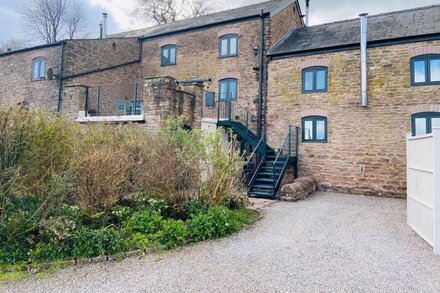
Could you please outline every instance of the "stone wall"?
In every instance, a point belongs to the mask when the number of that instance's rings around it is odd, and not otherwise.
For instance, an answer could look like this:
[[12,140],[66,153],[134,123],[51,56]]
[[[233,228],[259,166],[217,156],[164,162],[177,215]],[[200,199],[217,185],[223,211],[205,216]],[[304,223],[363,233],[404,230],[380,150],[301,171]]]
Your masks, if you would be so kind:
[[[289,124],[301,127],[301,117],[313,115],[320,115],[328,118],[328,143],[301,143],[299,149],[299,170],[300,176],[314,175],[317,179],[321,189],[330,189],[349,193],[399,197],[406,197],[406,150],[405,137],[411,130],[411,114],[432,109],[439,109],[440,101],[440,85],[412,87],[410,83],[410,58],[421,52],[429,53],[440,49],[440,41],[433,41],[372,48],[368,49],[368,82],[369,106],[363,109],[360,104],[360,50],[355,50],[274,60],[269,63],[268,124],[268,137],[270,145],[277,146],[285,136]],[[318,65],[328,66],[329,77],[327,93],[302,94],[301,84],[302,80],[301,72],[303,68]]]
[[137,38],[128,38],[124,39],[97,39],[75,40],[70,40],[66,41],[64,61],[64,75],[65,77],[111,67],[127,63],[139,59],[139,49],[140,45]]
[[164,121],[184,115],[187,119],[185,122],[190,126],[200,128],[200,123],[201,119],[198,108],[202,101],[203,94],[203,90],[201,86],[195,85],[185,87],[185,90],[178,87],[176,80],[170,77],[158,77],[154,78],[148,78],[145,80],[143,92],[144,107],[146,127],[151,131],[157,131],[162,125]]
[[59,70],[61,51],[61,46],[54,46],[0,56],[0,106],[4,106],[15,105],[22,102],[26,103],[31,107],[43,109],[47,111],[57,111],[58,89],[58,82],[54,80],[43,79],[43,80],[32,81],[32,63],[35,58],[43,57],[46,58],[46,69],[53,68],[56,74]]
[[303,25],[299,11],[297,9],[296,5],[290,5],[285,8],[271,18],[270,23],[270,45],[273,46],[286,35],[288,34],[293,27],[302,27]]

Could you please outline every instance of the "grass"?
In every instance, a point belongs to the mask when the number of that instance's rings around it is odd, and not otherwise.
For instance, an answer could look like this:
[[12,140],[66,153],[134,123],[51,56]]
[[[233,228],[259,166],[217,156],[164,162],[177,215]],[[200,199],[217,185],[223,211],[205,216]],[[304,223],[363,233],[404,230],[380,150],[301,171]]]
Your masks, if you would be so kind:
[[260,215],[257,211],[250,209],[240,209],[238,210],[234,210],[232,215],[234,220],[238,223],[239,230],[243,229],[254,222],[258,219],[259,219]]

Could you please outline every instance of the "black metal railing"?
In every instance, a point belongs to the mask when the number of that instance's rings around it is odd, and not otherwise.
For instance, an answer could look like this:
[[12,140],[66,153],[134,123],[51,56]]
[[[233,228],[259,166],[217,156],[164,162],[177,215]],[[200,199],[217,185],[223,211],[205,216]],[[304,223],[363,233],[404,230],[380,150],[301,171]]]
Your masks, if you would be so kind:
[[258,132],[258,120],[256,115],[252,113],[249,109],[243,106],[236,100],[227,100],[223,101],[219,101],[218,106],[218,113],[217,117],[218,121],[225,120],[231,121],[236,123],[244,131],[249,135],[253,135],[256,136]]
[[122,116],[143,115],[144,111],[143,88],[140,83],[133,83],[129,84],[123,84],[103,86],[99,86],[87,87],[84,106],[85,116]]
[[265,158],[265,151],[263,156],[258,150],[262,145],[265,149],[267,146],[265,143],[266,139],[264,134],[263,136],[258,143],[248,158],[245,164],[245,168],[246,178],[250,180],[246,180],[247,185],[250,186],[255,180],[255,178],[257,174],[258,169]]
[[280,170],[285,170],[288,163],[292,156],[298,157],[298,150],[299,128],[295,126],[295,133],[293,133],[291,124],[290,126],[289,124],[288,133],[285,138],[278,151],[276,158],[272,164],[273,170],[273,184],[274,190],[276,190],[283,176],[283,172],[279,172],[278,177],[277,175],[276,168],[277,164],[282,164]]

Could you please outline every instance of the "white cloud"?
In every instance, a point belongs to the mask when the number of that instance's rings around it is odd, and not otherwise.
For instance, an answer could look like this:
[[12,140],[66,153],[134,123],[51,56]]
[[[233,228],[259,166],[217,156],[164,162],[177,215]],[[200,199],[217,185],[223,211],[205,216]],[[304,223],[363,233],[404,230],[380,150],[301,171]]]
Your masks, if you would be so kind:
[[134,12],[136,7],[136,0],[87,0],[91,6],[97,6],[104,9],[108,13],[116,23],[121,30],[129,30],[141,28],[146,27],[148,24],[145,22],[140,20],[134,16]]

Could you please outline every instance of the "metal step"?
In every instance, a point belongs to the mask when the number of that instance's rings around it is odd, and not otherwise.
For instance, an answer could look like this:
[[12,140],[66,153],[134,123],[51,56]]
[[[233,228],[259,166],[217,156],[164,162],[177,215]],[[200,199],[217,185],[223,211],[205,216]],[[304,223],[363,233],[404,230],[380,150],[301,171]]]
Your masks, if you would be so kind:
[[257,179],[256,177],[255,182],[268,182],[273,183],[274,179],[273,181],[273,178],[262,178],[257,176]]
[[261,189],[272,189],[273,191],[273,185],[271,184],[254,184],[253,183],[252,188]]
[[259,197],[272,199],[273,197],[273,192],[266,192],[256,191],[253,191],[249,192],[249,195],[254,197]]

